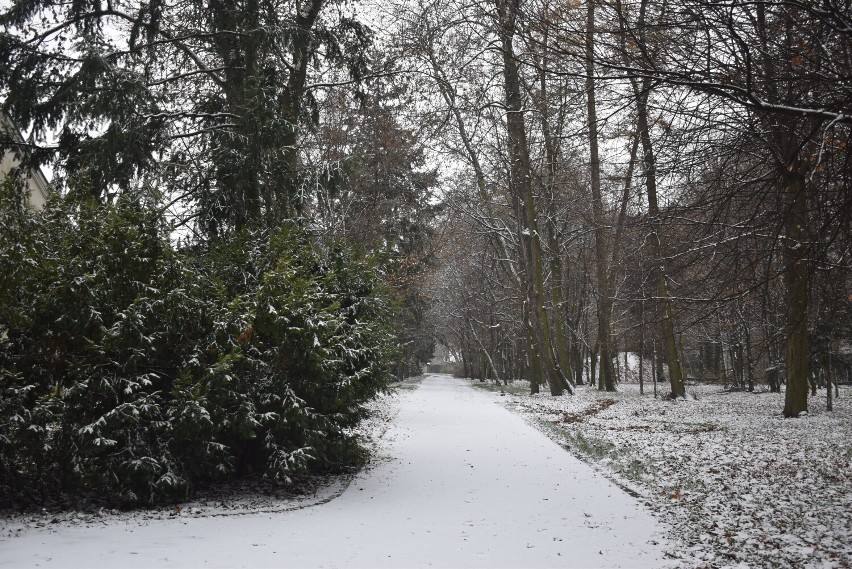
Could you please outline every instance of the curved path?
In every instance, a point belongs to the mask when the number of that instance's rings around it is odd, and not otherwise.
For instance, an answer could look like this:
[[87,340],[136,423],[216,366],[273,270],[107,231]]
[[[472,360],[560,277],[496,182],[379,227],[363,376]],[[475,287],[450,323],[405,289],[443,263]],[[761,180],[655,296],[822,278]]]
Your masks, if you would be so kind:
[[0,541],[0,566],[119,567],[658,567],[664,564],[659,526],[640,504],[516,416],[496,403],[494,394],[473,389],[466,382],[441,375],[428,375],[418,389],[401,395],[400,412],[383,439],[388,459],[357,476],[343,495],[326,504],[284,513],[163,520],[142,525],[127,522],[101,527],[66,527],[54,532],[32,529],[19,537]]

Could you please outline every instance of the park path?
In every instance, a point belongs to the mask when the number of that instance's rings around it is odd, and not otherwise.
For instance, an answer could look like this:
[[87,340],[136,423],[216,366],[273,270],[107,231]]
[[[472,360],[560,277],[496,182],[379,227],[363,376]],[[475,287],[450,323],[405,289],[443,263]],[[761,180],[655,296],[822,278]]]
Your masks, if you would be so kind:
[[444,375],[428,375],[416,390],[403,393],[398,415],[383,437],[382,460],[357,476],[342,495],[327,503],[292,512],[115,523],[99,527],[60,527],[52,531],[31,530],[16,538],[0,540],[0,566],[17,567],[425,567],[657,567],[665,565],[660,526],[636,501],[496,402],[496,394],[471,388],[467,382]]

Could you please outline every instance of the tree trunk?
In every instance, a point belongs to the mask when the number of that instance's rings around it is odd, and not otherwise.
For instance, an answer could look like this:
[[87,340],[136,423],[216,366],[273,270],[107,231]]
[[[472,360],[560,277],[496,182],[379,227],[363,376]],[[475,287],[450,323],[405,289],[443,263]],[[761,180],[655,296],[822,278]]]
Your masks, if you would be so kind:
[[568,383],[567,390],[575,385],[572,372],[570,356],[570,349],[565,328],[565,323],[563,306],[564,304],[562,275],[563,269],[561,260],[558,251],[558,244],[552,222],[548,221],[548,233],[551,249],[551,274],[552,320],[556,358],[561,374]]
[[[554,350],[557,369],[566,389],[571,392],[574,382],[572,374],[570,358],[570,349],[565,329],[563,285],[563,267],[558,238],[553,218],[555,212],[548,208],[546,219],[548,242],[550,251],[551,291],[551,322],[553,333]],[[547,160],[546,175],[546,185],[551,197],[550,204],[552,204],[552,197],[556,180],[556,171],[559,158],[559,147],[553,137],[548,119],[547,102],[548,98],[545,55],[540,65],[539,74],[540,93],[539,100],[539,113]],[[546,50],[547,38],[545,30],[544,44]]]
[[649,82],[646,80],[643,86],[644,91],[636,93],[638,117],[637,121],[644,153],[643,159],[649,208],[652,226],[651,245],[657,273],[657,295],[661,317],[661,332],[665,357],[669,367],[669,378],[672,399],[685,397],[685,390],[683,372],[678,354],[671,300],[668,291],[665,273],[662,246],[662,227],[657,195],[655,157],[650,136],[647,105]]
[[590,364],[590,369],[589,384],[594,385],[597,381],[599,384],[599,374],[597,370],[599,344],[596,342],[595,346],[590,350],[589,358]]
[[659,364],[657,360],[657,349],[656,338],[653,343],[652,372],[653,390],[654,398],[657,399],[657,378],[658,368]]
[[600,361],[598,386],[600,390],[615,391],[614,371],[612,361],[611,336],[611,321],[612,299],[609,274],[607,244],[608,240],[603,210],[597,125],[596,99],[594,73],[595,0],[587,0],[586,57],[586,75],[587,121],[590,156],[590,170],[593,212],[595,224],[596,277],[598,288],[597,310],[598,324],[598,350]]
[[639,343],[640,341],[639,358],[639,379],[640,395],[644,395],[644,356],[645,342],[644,331],[645,327],[644,322],[644,290],[642,293],[643,298],[640,302],[640,327],[639,332],[640,336]]
[[498,0],[497,8],[500,24],[504,86],[507,112],[506,118],[509,153],[510,184],[512,188],[513,199],[519,201],[522,211],[518,212],[520,240],[524,245],[526,253],[523,265],[525,269],[527,280],[527,299],[530,304],[531,323],[538,365],[549,386],[551,395],[557,396],[563,393],[563,382],[558,373],[551,348],[552,342],[544,299],[544,277],[541,242],[538,230],[536,207],[532,186],[530,161],[524,121],[523,103],[520,87],[520,76],[513,48],[513,40],[518,9],[517,0]]
[[826,407],[827,411],[833,411],[833,401],[832,397],[833,391],[833,385],[836,386],[837,382],[835,370],[833,362],[833,347],[830,340],[829,343],[829,356],[828,369],[826,374],[827,378],[826,391]]
[[754,392],[754,368],[750,330],[748,324],[744,321],[745,362],[749,393],[750,392]]
[[[657,273],[656,284],[659,309],[661,314],[661,333],[665,355],[669,368],[669,379],[671,387],[671,398],[685,397],[685,390],[683,372],[678,355],[674,327],[672,305],[667,286],[663,255],[662,233],[656,183],[656,162],[650,132],[648,113],[648,102],[651,86],[651,78],[645,78],[640,85],[637,79],[631,77],[630,81],[634,94],[637,111],[637,124],[643,151],[643,161],[649,210],[652,226],[651,242],[653,259]],[[639,42],[643,49],[647,49],[645,24],[647,12],[648,0],[641,0],[637,25],[639,36]],[[624,58],[629,58],[626,50]]]
[[784,418],[797,417],[808,409],[809,347],[807,329],[807,310],[809,273],[807,263],[806,229],[807,225],[807,206],[804,175],[796,170],[785,174],[786,228],[785,256],[786,266],[785,282],[786,286],[787,335],[785,406],[783,410]]
[[725,348],[724,335],[720,326],[719,339],[720,344],[721,366],[721,375],[723,383],[723,388],[728,389],[729,384],[729,380],[727,370],[727,364],[725,358]]

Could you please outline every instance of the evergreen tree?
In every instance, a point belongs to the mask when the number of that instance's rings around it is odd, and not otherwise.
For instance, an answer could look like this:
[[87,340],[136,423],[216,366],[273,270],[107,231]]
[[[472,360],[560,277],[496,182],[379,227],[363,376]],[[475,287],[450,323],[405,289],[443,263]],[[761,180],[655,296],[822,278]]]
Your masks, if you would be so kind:
[[8,183],[0,207],[0,255],[5,273],[0,282],[0,486],[3,505],[67,496],[95,495],[111,502],[150,503],[181,498],[208,481],[254,475],[287,482],[295,475],[349,466],[359,459],[357,441],[348,433],[363,413],[362,405],[387,385],[392,340],[386,326],[389,301],[374,263],[339,246],[319,249],[295,226],[286,225],[281,230],[238,234],[210,245],[210,250],[179,251],[169,242],[159,211],[122,197],[113,205],[100,204],[87,190],[74,192],[37,214],[21,209],[20,189]]
[[299,147],[302,130],[319,119],[312,76],[338,66],[356,80],[367,72],[366,48],[370,42],[370,31],[342,11],[327,15],[328,0],[271,4],[250,0],[175,3],[114,1],[57,3],[50,0],[18,1],[0,13],[0,59],[10,63],[0,70],[0,90],[6,97],[3,107],[23,129],[31,129],[36,141],[58,131],[56,148],[33,148],[29,160],[42,163],[54,155],[66,177],[82,181],[101,200],[135,187],[164,189],[209,236],[298,215],[301,209],[299,174]]

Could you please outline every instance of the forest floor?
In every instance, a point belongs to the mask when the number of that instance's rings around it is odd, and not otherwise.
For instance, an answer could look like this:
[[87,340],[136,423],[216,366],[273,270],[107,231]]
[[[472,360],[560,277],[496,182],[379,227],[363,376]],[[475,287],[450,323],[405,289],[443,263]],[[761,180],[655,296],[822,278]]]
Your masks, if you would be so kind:
[[598,472],[639,495],[671,530],[669,556],[681,559],[684,567],[852,567],[852,388],[842,386],[832,412],[826,411],[825,389],[810,401],[810,414],[798,419],[782,419],[783,394],[764,392],[728,392],[718,385],[688,385],[688,400],[672,401],[652,397],[650,384],[641,396],[637,384],[621,384],[617,393],[600,392],[585,385],[577,388],[575,395],[555,398],[547,394],[529,395],[526,382],[515,382],[504,388],[490,384],[474,384],[496,392],[496,399],[529,420],[557,442],[592,465]]
[[372,464],[349,480],[319,491],[314,503],[295,504],[283,498],[235,505],[229,500],[188,504],[155,513],[80,512],[69,517],[52,514],[0,517],[0,566],[21,567],[515,567],[663,567],[673,562],[664,556],[666,528],[652,517],[646,507],[516,415],[495,402],[493,394],[470,388],[469,382],[431,374],[415,389],[409,387],[377,402],[384,410],[365,426],[377,443]]

